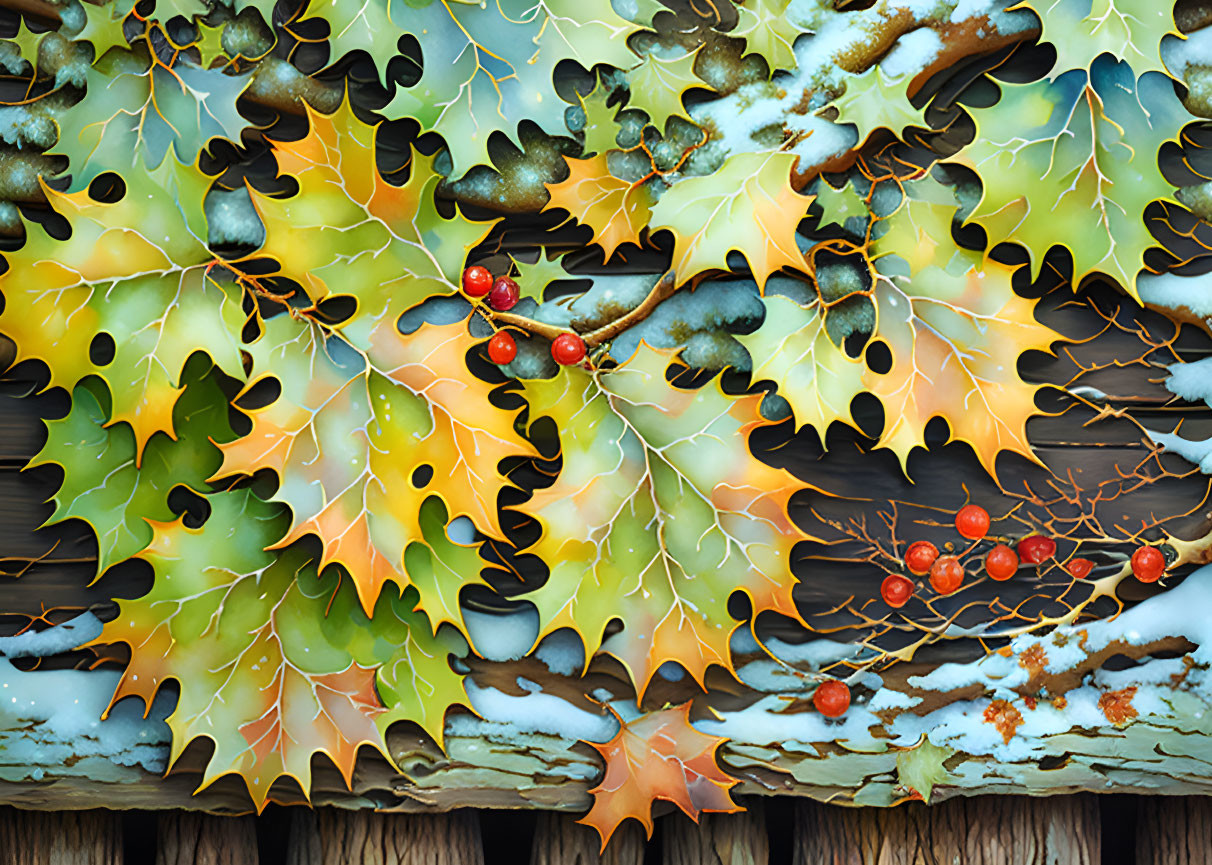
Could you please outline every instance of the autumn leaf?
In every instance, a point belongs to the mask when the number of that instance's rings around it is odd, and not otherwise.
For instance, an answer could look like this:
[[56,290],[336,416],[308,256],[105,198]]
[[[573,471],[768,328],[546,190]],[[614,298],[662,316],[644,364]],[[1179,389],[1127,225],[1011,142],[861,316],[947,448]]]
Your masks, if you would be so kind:
[[553,71],[562,60],[575,61],[587,70],[604,63],[624,70],[635,65],[636,57],[627,46],[627,37],[640,28],[617,14],[608,0],[501,0],[481,5],[439,0],[426,5],[398,4],[391,13],[400,35],[411,34],[426,46],[421,78],[414,86],[398,89],[393,100],[383,111],[390,120],[407,115],[419,121],[424,132],[437,131],[449,149],[455,179],[477,164],[489,164],[487,145],[492,132],[500,132],[517,143],[517,123],[527,119],[552,135],[565,134],[564,114],[568,104],[558,97],[553,84]]
[[[433,546],[432,538],[445,533],[445,525],[423,524],[423,503],[431,494],[441,497],[453,517],[467,516],[481,529],[500,537],[496,496],[506,484],[497,467],[506,456],[534,454],[533,448],[514,430],[512,413],[493,406],[488,397],[492,387],[466,370],[465,354],[478,342],[468,334],[465,320],[444,326],[426,325],[406,337],[388,317],[368,337],[368,354],[314,323],[281,314],[265,322],[265,334],[246,349],[253,361],[249,389],[270,376],[280,382],[281,395],[267,406],[251,411],[252,428],[248,435],[221,446],[224,461],[216,477],[273,469],[281,483],[272,499],[289,505],[294,519],[283,537],[272,539],[279,548],[313,532],[324,546],[320,567],[339,561],[350,573],[366,611],[372,610],[385,582],[418,586],[423,607],[436,625],[457,608],[457,592],[463,585],[479,581],[478,568],[457,574],[458,581],[410,581],[404,568],[406,547],[415,542]],[[427,485],[414,482],[416,471],[427,465],[434,473]]]
[[859,146],[878,128],[889,129],[900,137],[904,128],[911,126],[929,128],[924,117],[924,109],[914,108],[906,92],[912,76],[907,74],[894,77],[887,76],[877,64],[860,75],[850,75],[845,78],[845,93],[829,104],[838,111],[837,123],[852,124],[857,127]]
[[[554,485],[537,491],[522,509],[539,520],[544,531],[532,551],[548,564],[552,574],[542,587],[526,596],[540,611],[540,638],[561,627],[572,627],[583,638],[589,658],[600,648],[618,658],[629,671],[641,695],[661,663],[677,660],[700,683],[712,663],[731,668],[729,637],[737,627],[726,606],[734,590],[748,594],[755,616],[765,609],[798,618],[792,598],[791,548],[804,537],[787,517],[787,502],[799,486],[789,474],[760,462],[748,448],[749,434],[764,423],[757,409],[762,395],[728,396],[715,385],[698,390],[677,389],[664,379],[672,355],[641,344],[636,354],[615,370],[591,372],[564,367],[554,379],[522,382],[532,417],[551,416],[559,431],[563,465]],[[621,618],[624,629],[602,643],[606,623]]]
[[180,485],[201,493],[207,491],[206,478],[218,468],[222,457],[214,442],[227,441],[234,437],[228,422],[226,398],[210,374],[210,361],[199,358],[192,371],[183,372],[184,392],[173,407],[173,423],[181,430],[176,442],[163,434],[154,436],[143,451],[141,464],[136,462],[137,451],[134,433],[127,424],[108,424],[110,395],[97,379],[87,378],[73,389],[71,411],[64,419],[47,421],[47,442],[28,467],[55,464],[64,468],[64,481],[54,498],[55,509],[47,524],[77,517],[88,523],[98,539],[97,578],[114,564],[136,555],[152,541],[152,530],[147,520],[168,521],[176,516],[167,499],[172,490]]
[[1104,56],[1093,61],[1089,73],[1074,69],[1051,81],[1002,85],[1002,98],[992,107],[970,109],[978,129],[977,139],[952,160],[976,170],[984,189],[979,203],[968,218],[988,231],[990,248],[1005,240],[1023,245],[1029,253],[1033,276],[1038,276],[1046,251],[1055,244],[1065,245],[1073,256],[1073,284],[1098,271],[1114,278],[1134,297],[1145,251],[1155,243],[1142,217],[1152,201],[1173,199],[1175,189],[1159,170],[1158,155],[1161,144],[1177,138],[1183,126],[1194,120],[1181,105],[1170,78],[1154,71],[1135,78],[1129,65]]
[[[241,290],[208,251],[201,202],[211,180],[196,169],[168,159],[155,171],[133,177],[126,195],[114,204],[90,199],[87,191],[65,194],[44,188],[51,207],[71,225],[71,238],[58,241],[31,225],[25,246],[8,256],[9,268],[0,278],[5,304],[0,317],[0,331],[16,342],[18,360],[37,358],[50,366],[50,385],[70,389],[85,376],[97,374],[105,380],[114,399],[110,423],[127,422],[134,431],[138,455],[156,431],[175,436],[172,413],[181,392],[179,377],[187,359],[195,352],[208,353],[226,374],[243,379],[239,337],[246,319],[241,307]],[[113,359],[108,363],[95,362],[89,351],[94,339],[105,333],[113,339]]]
[[1041,40],[1051,43],[1056,48],[1057,58],[1052,70],[1053,78],[1071,69],[1088,69],[1101,54],[1109,53],[1119,60],[1127,61],[1137,75],[1150,71],[1167,73],[1160,55],[1160,45],[1165,34],[1177,33],[1174,18],[1174,3],[1154,0],[1025,0],[1009,9],[1030,9],[1040,17],[1042,24]]
[[799,157],[785,152],[758,153],[746,152],[733,155],[712,175],[685,178],[667,190],[653,208],[649,230],[669,229],[674,235],[673,265],[680,283],[708,269],[728,270],[727,253],[735,249],[744,255],[760,288],[770,276],[783,267],[807,270],[806,263],[796,241],[796,228],[814,198],[794,191],[789,176]]
[[920,794],[923,801],[929,803],[935,786],[955,780],[945,767],[945,761],[956,753],[952,748],[935,745],[924,737],[917,746],[898,752],[896,760],[897,778],[900,784]]
[[929,177],[906,185],[906,200],[884,223],[870,253],[879,274],[873,290],[878,322],[876,336],[891,351],[892,367],[886,375],[870,371],[863,377],[868,390],[884,404],[885,425],[878,444],[893,449],[904,466],[913,447],[925,447],[924,428],[933,416],[946,418],[954,438],[970,443],[986,469],[994,474],[997,454],[1006,449],[1035,460],[1026,433],[1027,418],[1036,413],[1035,394],[1042,386],[1025,383],[1017,372],[1017,358],[1026,350],[1048,351],[1060,335],[1034,319],[1035,302],[1016,295],[1010,284],[1015,269],[954,244],[950,228],[957,206],[950,192]]
[[[126,642],[132,648],[131,660],[115,691],[113,703],[133,694],[148,704],[170,678],[179,684],[180,696],[168,723],[173,735],[169,763],[175,763],[193,739],[206,736],[215,746],[198,790],[233,772],[244,778],[258,811],[264,807],[273,781],[285,776],[295,779],[306,795],[310,789],[312,756],[325,753],[350,785],[359,747],[369,745],[390,759],[383,738],[388,717],[414,719],[440,742],[445,708],[466,701],[460,678],[447,664],[448,643],[435,639],[423,617],[410,611],[407,600],[383,594],[369,619],[362,613],[353,590],[332,573],[321,575],[302,547],[265,552],[289,522],[282,507],[261,502],[247,489],[210,495],[210,514],[202,528],[188,528],[183,522],[153,523],[154,541],[141,555],[155,570],[154,586],[143,598],[119,601],[119,613],[94,643]],[[387,706],[376,691],[376,669],[391,669],[408,662],[412,675],[379,682]]]
[[641,822],[650,838],[653,830],[651,810],[654,801],[661,800],[671,802],[696,821],[702,812],[732,813],[743,810],[732,799],[728,791],[739,782],[721,770],[716,763],[715,752],[727,739],[699,732],[691,726],[689,719],[690,704],[647,713],[626,721],[620,719],[620,731],[606,744],[588,743],[600,753],[606,764],[601,783],[589,791],[594,797],[594,803],[588,814],[578,822],[592,826],[601,835],[603,851],[615,830],[629,817]]
[[220,70],[206,70],[182,61],[170,69],[157,62],[143,74],[122,72],[112,76],[90,67],[85,98],[61,116],[59,141],[51,152],[65,154],[70,162],[73,190],[82,190],[102,172],[113,171],[130,178],[160,166],[171,148],[179,161],[191,165],[212,138],[221,137],[237,142],[248,123],[238,112],[235,103],[250,81],[249,75],[229,75]]
[[299,193],[288,198],[274,198],[251,190],[252,201],[266,228],[266,240],[256,256],[269,256],[279,261],[283,274],[301,283],[316,302],[332,295],[346,295],[357,299],[358,311],[340,326],[346,338],[365,349],[369,333],[390,310],[397,314],[432,295],[456,292],[468,251],[484,238],[493,223],[468,220],[459,213],[448,219],[439,214],[433,194],[443,177],[433,170],[433,158],[414,153],[407,183],[396,187],[382,179],[375,162],[375,128],[357,119],[346,100],[336,112],[327,116],[308,107],[309,135],[297,141],[273,143],[280,172],[298,181]]
[[609,169],[607,155],[603,153],[587,159],[564,158],[571,174],[562,182],[545,185],[551,198],[544,211],[562,207],[577,221],[589,226],[594,231],[594,242],[603,248],[604,259],[609,260],[617,248],[624,243],[641,244],[641,233],[651,217],[653,200],[650,187],[643,183],[633,183],[614,176]]

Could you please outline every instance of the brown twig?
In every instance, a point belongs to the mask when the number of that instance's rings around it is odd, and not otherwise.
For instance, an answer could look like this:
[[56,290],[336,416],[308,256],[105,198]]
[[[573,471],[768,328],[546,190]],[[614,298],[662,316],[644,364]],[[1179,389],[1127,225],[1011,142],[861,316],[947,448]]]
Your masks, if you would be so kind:
[[[648,317],[655,307],[675,293],[677,286],[674,271],[668,271],[659,280],[642,302],[632,310],[611,322],[585,334],[578,334],[589,349],[609,341],[627,329]],[[572,329],[537,321],[523,316],[505,312],[497,312],[485,309],[495,324],[518,328],[547,339],[552,340],[564,333],[577,333]]]

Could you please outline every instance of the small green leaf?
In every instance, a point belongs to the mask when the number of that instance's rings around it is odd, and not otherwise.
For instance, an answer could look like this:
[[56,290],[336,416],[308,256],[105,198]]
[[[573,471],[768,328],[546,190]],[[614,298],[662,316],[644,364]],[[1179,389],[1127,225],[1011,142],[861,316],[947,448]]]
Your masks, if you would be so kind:
[[694,74],[693,68],[698,50],[672,59],[662,58],[650,52],[641,64],[628,72],[630,87],[629,108],[638,108],[648,114],[650,123],[659,129],[664,129],[669,118],[676,115],[691,120],[682,102],[682,96],[688,89],[708,86]]
[[950,757],[956,753],[954,749],[944,746],[937,746],[924,737],[922,742],[915,748],[899,752],[896,759],[898,781],[902,785],[920,793],[924,801],[929,802],[934,787],[953,780],[943,763]]
[[888,128],[900,137],[904,128],[911,126],[928,128],[924,115],[924,109],[915,108],[908,98],[907,88],[912,76],[906,75],[889,79],[880,66],[873,66],[861,75],[852,75],[845,79],[846,87],[844,95],[830,103],[840,113],[837,122],[857,126],[860,146],[877,128]]

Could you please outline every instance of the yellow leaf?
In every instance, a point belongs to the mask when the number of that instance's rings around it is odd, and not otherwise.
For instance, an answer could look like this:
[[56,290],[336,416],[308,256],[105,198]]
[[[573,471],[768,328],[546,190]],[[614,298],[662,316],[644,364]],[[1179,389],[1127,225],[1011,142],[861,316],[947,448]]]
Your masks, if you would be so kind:
[[632,183],[618,178],[610,173],[605,153],[586,159],[565,158],[571,174],[564,182],[546,185],[551,199],[544,209],[564,208],[574,219],[591,227],[594,233],[594,241],[603,248],[605,259],[609,260],[619,245],[629,242],[640,245],[642,231],[650,218],[652,203],[651,192],[645,184]]

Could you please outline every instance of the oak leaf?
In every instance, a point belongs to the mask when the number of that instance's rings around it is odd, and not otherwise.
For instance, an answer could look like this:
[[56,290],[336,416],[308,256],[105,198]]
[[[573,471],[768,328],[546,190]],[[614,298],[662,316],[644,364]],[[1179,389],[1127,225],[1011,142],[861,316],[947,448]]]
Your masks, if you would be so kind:
[[[368,336],[369,352],[363,352],[318,324],[281,315],[265,321],[265,334],[246,348],[252,360],[249,388],[270,377],[280,382],[280,396],[268,405],[251,411],[252,429],[246,436],[222,445],[223,463],[216,476],[272,469],[281,480],[272,500],[288,504],[294,517],[284,536],[273,540],[278,548],[314,532],[324,546],[320,567],[339,561],[349,572],[366,611],[372,610],[385,582],[416,586],[435,627],[457,611],[457,591],[465,584],[479,581],[478,567],[444,581],[410,581],[405,568],[405,551],[412,542],[427,544],[436,533],[445,538],[445,526],[423,525],[423,502],[438,494],[454,517],[467,516],[481,529],[500,536],[496,496],[506,484],[497,467],[506,456],[534,454],[533,448],[514,430],[512,413],[495,407],[488,399],[492,386],[470,374],[464,356],[478,342],[468,334],[465,320],[441,326],[427,324],[405,337],[387,317]],[[434,472],[426,485],[414,483],[415,472],[426,465]]]
[[649,838],[653,830],[651,810],[654,801],[670,801],[696,822],[702,812],[730,813],[744,810],[732,800],[729,791],[738,781],[721,770],[716,763],[715,752],[727,739],[703,733],[691,726],[689,719],[691,703],[680,706],[647,713],[626,721],[620,718],[620,731],[606,744],[588,743],[600,753],[605,762],[605,772],[599,785],[589,791],[594,797],[594,803],[588,814],[578,822],[592,826],[601,835],[603,851],[613,833],[624,820],[632,817],[642,823]]
[[[232,772],[243,777],[258,810],[263,809],[274,781],[286,775],[296,780],[306,795],[310,789],[312,755],[327,754],[350,785],[358,749],[367,744],[390,758],[382,736],[390,720],[406,717],[419,723],[440,742],[446,707],[467,701],[460,676],[451,670],[446,655],[460,643],[435,638],[423,616],[412,612],[408,600],[383,594],[369,619],[362,613],[352,589],[333,573],[321,574],[302,547],[266,552],[288,522],[282,507],[261,502],[247,489],[210,495],[210,515],[200,529],[180,522],[152,523],[154,541],[140,556],[153,566],[156,581],[144,598],[119,601],[119,614],[93,643],[125,642],[132,647],[131,661],[114,692],[113,703],[133,694],[148,704],[169,678],[178,681],[181,696],[167,723],[172,731],[171,765],[197,736],[209,738],[215,746],[199,789]],[[393,675],[376,690],[376,676],[404,662],[412,677]]]
[[799,157],[786,152],[745,152],[732,155],[714,174],[682,179],[665,192],[653,208],[649,230],[669,229],[674,235],[673,267],[680,283],[708,269],[728,270],[727,252],[734,249],[744,255],[760,288],[764,286],[768,277],[784,266],[806,271],[807,266],[796,240],[796,228],[814,198],[794,191],[789,178]]
[[968,219],[987,230],[991,248],[1004,240],[1024,245],[1029,255],[1033,275],[1038,276],[1047,250],[1055,244],[1063,244],[1073,254],[1073,284],[1098,271],[1116,279],[1134,298],[1145,251],[1155,243],[1143,219],[1145,210],[1155,200],[1173,200],[1175,189],[1159,169],[1158,154],[1163,143],[1177,139],[1183,126],[1193,120],[1175,94],[1172,79],[1153,71],[1136,78],[1128,64],[1103,56],[1094,60],[1089,70],[1072,70],[1051,81],[1002,85],[1002,98],[992,107],[970,109],[978,129],[976,140],[951,160],[972,168],[982,178],[982,197]]
[[[585,643],[587,658],[600,649],[617,657],[629,671],[641,696],[660,664],[677,660],[700,683],[712,663],[731,669],[729,638],[737,626],[728,611],[728,597],[737,590],[748,594],[755,615],[767,609],[798,618],[792,598],[791,548],[804,537],[789,519],[786,505],[799,484],[788,474],[756,459],[748,447],[749,434],[764,423],[757,409],[762,395],[728,396],[716,385],[688,391],[670,385],[664,376],[672,354],[643,345],[616,370],[591,372],[565,367],[553,379],[522,382],[533,418],[552,417],[559,431],[563,465],[553,486],[538,490],[521,509],[539,519],[543,531],[532,551],[550,566],[551,576],[541,588],[527,595],[540,611],[540,638],[563,626],[575,629]],[[616,616],[624,628],[603,643],[604,628]]]
[[577,221],[587,225],[593,230],[595,243],[602,247],[605,260],[609,260],[617,248],[624,243],[640,244],[642,232],[652,215],[653,198],[650,187],[644,183],[635,183],[616,177],[610,171],[606,153],[585,159],[564,158],[570,173],[565,181],[545,185],[551,198],[544,211],[557,208],[565,209]]

